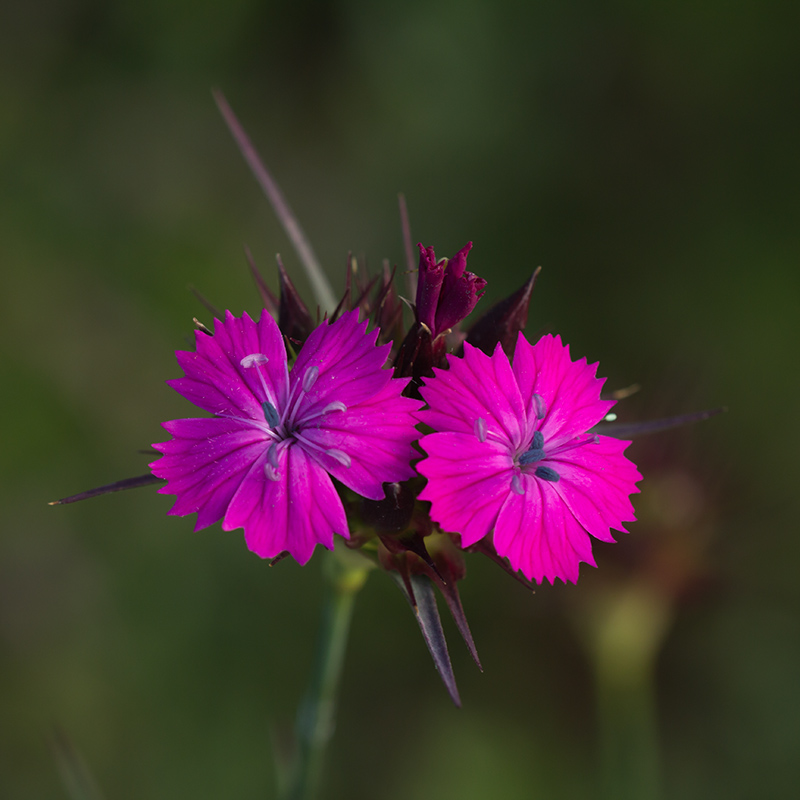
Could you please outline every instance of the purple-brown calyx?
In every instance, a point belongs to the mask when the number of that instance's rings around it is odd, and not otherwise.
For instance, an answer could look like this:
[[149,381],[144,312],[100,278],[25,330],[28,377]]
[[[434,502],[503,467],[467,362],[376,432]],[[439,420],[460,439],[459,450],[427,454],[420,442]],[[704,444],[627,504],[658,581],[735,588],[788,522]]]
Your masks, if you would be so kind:
[[437,261],[433,247],[426,247],[418,243],[420,253],[419,272],[416,301],[416,312],[417,322],[424,325],[429,329],[434,340],[464,319],[473,309],[482,295],[486,285],[485,280],[466,270],[467,256],[472,247],[472,242],[468,242],[453,258]]
[[437,261],[433,247],[425,247],[419,243],[420,256],[415,311],[415,322],[404,339],[395,362],[395,377],[413,377],[408,393],[414,394],[422,376],[432,377],[434,366],[445,368],[447,345],[445,336],[471,312],[484,292],[487,281],[466,270],[467,255],[473,246],[471,241],[452,258]]

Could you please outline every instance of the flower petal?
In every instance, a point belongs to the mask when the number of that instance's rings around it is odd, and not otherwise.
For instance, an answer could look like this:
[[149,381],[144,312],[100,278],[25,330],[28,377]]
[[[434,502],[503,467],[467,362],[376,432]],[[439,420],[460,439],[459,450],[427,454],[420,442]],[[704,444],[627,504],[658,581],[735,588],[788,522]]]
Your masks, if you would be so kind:
[[472,434],[478,417],[485,420],[488,431],[507,441],[511,450],[521,446],[525,427],[525,407],[513,372],[506,355],[498,345],[491,358],[465,342],[463,358],[448,356],[449,370],[434,369],[435,379],[425,379],[425,385],[419,390],[430,407],[417,415],[421,421],[439,431],[449,431]]
[[585,432],[600,421],[615,403],[611,401],[600,400],[600,392],[605,380],[596,378],[597,364],[588,365],[585,358],[575,362],[570,359],[568,346],[563,345],[559,336],[545,335],[534,345],[530,345],[520,332],[517,341],[513,363],[513,369],[526,409],[528,420],[536,418],[536,394],[544,399],[546,411],[544,419],[539,427],[549,445],[556,445]]
[[324,323],[317,327],[307,339],[291,371],[291,386],[303,381],[309,368],[315,367],[319,370],[316,379],[299,406],[298,417],[304,417],[320,411],[333,401],[341,402],[349,408],[370,397],[384,388],[392,378],[392,372],[382,369],[389,353],[390,345],[375,347],[378,329],[366,334],[367,320],[358,323],[358,309],[345,314],[333,324]]
[[445,531],[461,533],[461,546],[468,547],[480,540],[492,530],[505,500],[509,493],[512,474],[512,463],[507,448],[496,442],[486,441],[482,443],[472,434],[452,433],[432,433],[419,440],[428,457],[417,465],[418,472],[427,478],[429,482],[419,495],[419,499],[431,501],[431,516]]
[[635,521],[635,514],[629,495],[640,491],[634,484],[643,478],[634,465],[623,453],[630,442],[600,435],[598,442],[569,450],[551,459],[547,459],[542,463],[555,468],[561,478],[553,487],[575,517],[595,537],[604,541],[614,541],[610,528],[625,532],[624,522]]
[[417,474],[411,463],[418,455],[412,444],[418,438],[414,414],[422,405],[420,401],[400,396],[407,380],[393,380],[380,391],[370,398],[348,408],[346,412],[334,412],[315,419],[316,424],[302,429],[302,436],[322,450],[335,449],[347,455],[350,462],[348,466],[316,449],[307,451],[327,472],[360,495],[376,500],[384,499],[383,483],[407,480]]
[[243,477],[265,449],[265,435],[251,426],[236,420],[214,418],[210,419],[185,419],[164,423],[164,428],[175,437],[169,441],[152,445],[164,455],[149,465],[153,474],[169,482],[158,493],[178,496],[169,514],[181,516],[197,512],[196,531],[204,528],[222,518]]
[[[286,352],[280,332],[271,316],[265,310],[257,324],[246,313],[240,319],[227,312],[224,321],[215,320],[213,336],[201,331],[196,331],[196,352],[179,351],[175,354],[187,377],[166,382],[173,388],[200,408],[221,415],[263,419],[262,402],[266,399],[262,383],[262,376],[270,392],[279,405],[285,400],[287,387]],[[267,356],[267,362],[259,367],[245,367],[240,363],[244,357],[256,353]]]
[[275,470],[279,479],[271,480],[266,475],[267,457],[266,452],[253,464],[230,503],[222,525],[224,530],[243,528],[248,548],[263,558],[272,558],[287,550],[302,566],[310,559],[317,543],[332,550],[334,533],[350,538],[342,503],[327,473],[296,444],[279,449]]
[[578,578],[580,561],[584,561],[594,566],[589,535],[566,506],[550,482],[540,481],[529,475],[521,475],[524,494],[510,493],[498,517],[493,539],[498,555],[508,558],[512,568],[520,571],[530,580],[541,583],[545,578],[553,584],[557,578],[575,583]]

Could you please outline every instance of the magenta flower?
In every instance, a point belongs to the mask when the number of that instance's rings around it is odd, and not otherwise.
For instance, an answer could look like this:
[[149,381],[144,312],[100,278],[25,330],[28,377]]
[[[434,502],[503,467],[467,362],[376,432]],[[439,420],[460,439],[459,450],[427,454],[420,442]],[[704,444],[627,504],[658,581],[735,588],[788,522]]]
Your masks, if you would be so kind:
[[638,491],[634,483],[642,478],[635,466],[622,454],[629,442],[589,433],[615,403],[599,399],[603,380],[595,377],[597,365],[587,365],[586,358],[573,363],[559,337],[547,335],[531,346],[520,332],[512,367],[499,344],[491,357],[466,343],[463,358],[448,357],[450,370],[437,370],[420,391],[430,408],[418,413],[418,418],[436,431],[419,440],[428,457],[418,464],[418,471],[429,480],[419,497],[431,502],[431,517],[446,531],[459,533],[465,549],[492,534],[495,551],[530,580],[577,581],[580,561],[594,565],[590,536],[612,543],[611,527],[624,532],[623,522],[635,519],[629,495]]
[[153,474],[168,481],[160,493],[178,495],[170,514],[181,516],[197,512],[196,531],[222,519],[223,530],[243,529],[248,548],[266,559],[287,551],[302,565],[309,560],[317,543],[332,549],[334,533],[350,538],[344,508],[331,477],[364,497],[378,500],[384,497],[383,483],[405,480],[415,474],[410,462],[416,455],[411,443],[417,438],[414,413],[422,404],[400,395],[408,380],[393,380],[391,371],[382,369],[391,346],[374,347],[377,331],[366,333],[367,322],[358,323],[358,311],[347,313],[332,324],[323,323],[309,335],[290,372],[283,337],[273,319],[265,310],[256,324],[247,314],[238,319],[227,311],[224,321],[215,320],[213,336],[197,331],[195,352],[176,352],[185,377],[167,382],[190,402],[215,415],[211,418],[185,419],[163,423],[173,439],[153,446],[164,455],[150,465]]

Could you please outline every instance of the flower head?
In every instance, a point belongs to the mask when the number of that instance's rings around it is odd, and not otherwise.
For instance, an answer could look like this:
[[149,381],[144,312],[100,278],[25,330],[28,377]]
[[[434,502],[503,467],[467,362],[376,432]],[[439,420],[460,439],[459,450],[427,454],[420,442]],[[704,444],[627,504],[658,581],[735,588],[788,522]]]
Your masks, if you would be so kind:
[[596,378],[596,365],[587,365],[586,358],[574,363],[559,337],[546,336],[533,346],[519,333],[512,367],[499,344],[491,357],[466,343],[463,359],[448,357],[450,370],[437,370],[420,391],[430,408],[418,413],[418,418],[436,431],[419,440],[428,457],[418,464],[418,471],[429,480],[419,497],[432,503],[431,516],[445,530],[459,533],[465,549],[492,534],[495,551],[530,580],[577,580],[580,561],[594,565],[589,534],[602,541],[614,541],[609,529],[625,530],[622,522],[635,520],[629,495],[638,491],[635,484],[642,476],[623,453],[629,442],[589,433],[615,403],[599,399],[603,380]]
[[374,347],[377,332],[366,333],[367,322],[358,323],[358,311],[352,311],[331,324],[324,323],[310,333],[290,372],[283,338],[273,318],[265,311],[256,323],[246,313],[240,319],[227,312],[224,321],[215,320],[213,336],[197,331],[195,352],[177,352],[177,359],[186,377],[168,382],[175,390],[214,417],[179,420],[163,423],[173,439],[153,446],[164,455],[150,465],[153,474],[168,481],[159,492],[178,496],[170,513],[179,516],[197,512],[197,531],[222,518],[225,531],[243,527],[248,548],[267,559],[287,550],[301,565],[308,561],[317,543],[331,549],[334,533],[350,538],[344,508],[331,477],[362,496],[377,500],[384,497],[383,483],[404,480],[414,475],[412,442],[417,438],[413,413],[421,404],[400,394],[408,381],[393,379],[390,371],[382,369],[390,346]]

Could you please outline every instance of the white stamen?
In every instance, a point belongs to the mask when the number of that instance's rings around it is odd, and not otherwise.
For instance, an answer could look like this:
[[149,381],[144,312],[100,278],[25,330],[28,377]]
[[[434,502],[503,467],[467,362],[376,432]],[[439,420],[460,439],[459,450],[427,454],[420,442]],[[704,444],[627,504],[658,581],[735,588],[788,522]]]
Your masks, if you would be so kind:
[[319,368],[316,366],[311,366],[305,373],[303,377],[302,386],[304,392],[308,392],[317,380],[319,373]]
[[256,365],[268,363],[269,359],[265,354],[258,353],[254,353],[248,355],[241,359],[240,364],[243,368],[250,368]]
[[237,421],[254,428],[266,434],[270,438],[274,438],[275,434],[265,422],[249,418],[239,417],[222,413],[223,412],[216,412],[216,416],[222,418]]
[[604,421],[608,422],[612,422],[617,420],[617,414],[613,412],[611,412],[604,417]]
[[280,479],[280,475],[276,469],[270,464],[266,463],[264,467],[265,475],[267,479],[273,482],[278,482]]
[[312,413],[304,414],[300,422],[303,426],[310,421],[317,418],[333,412],[343,412],[347,411],[347,406],[340,401],[333,401],[322,409]]
[[255,367],[265,396],[265,400],[277,411],[277,403],[268,388],[266,382],[263,372],[258,367],[266,364],[269,360],[265,354],[259,353],[254,353],[246,356],[240,361],[241,366],[246,369]]
[[572,441],[557,447],[547,452],[550,457],[554,456],[575,448],[590,444],[595,444],[599,442],[599,435],[590,435],[586,438],[582,438],[578,437]]
[[328,449],[324,451],[328,456],[332,458],[344,466],[348,468],[351,466],[351,460],[349,456],[341,450],[335,449]]

